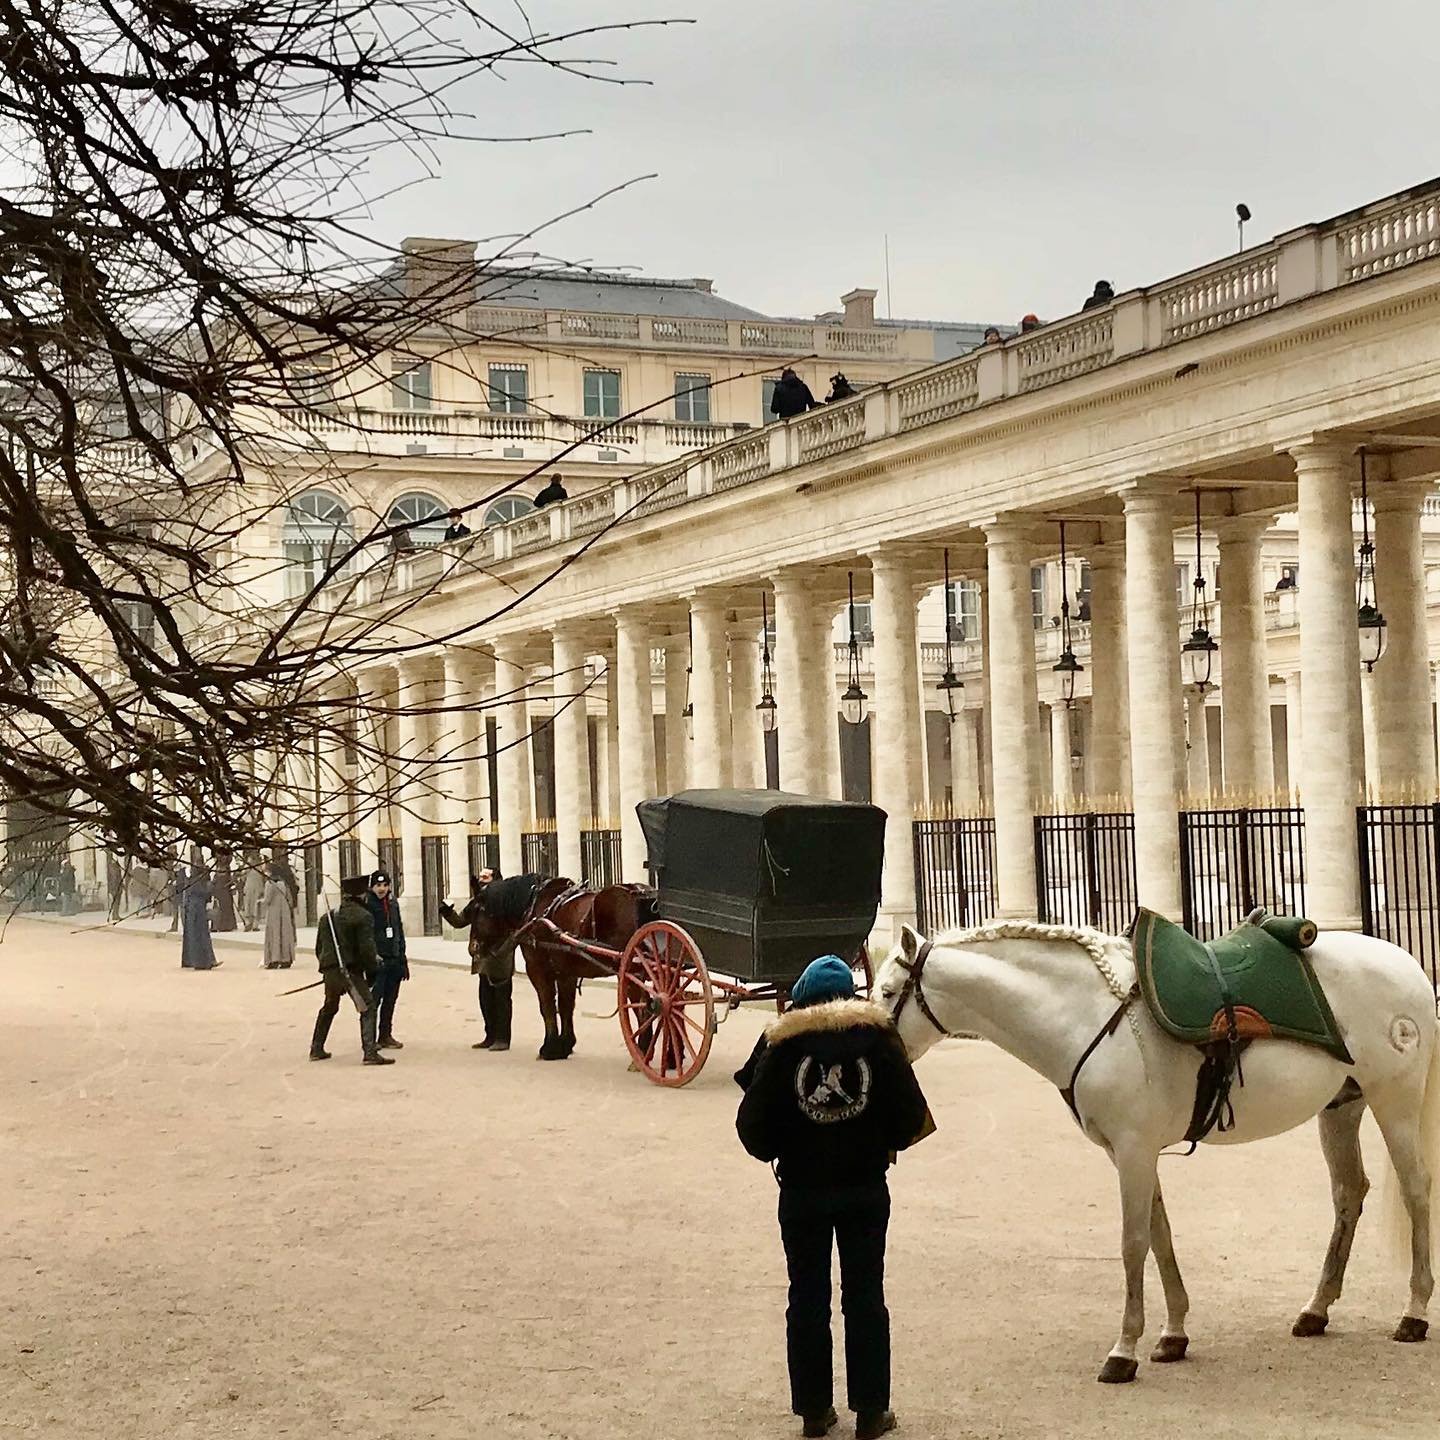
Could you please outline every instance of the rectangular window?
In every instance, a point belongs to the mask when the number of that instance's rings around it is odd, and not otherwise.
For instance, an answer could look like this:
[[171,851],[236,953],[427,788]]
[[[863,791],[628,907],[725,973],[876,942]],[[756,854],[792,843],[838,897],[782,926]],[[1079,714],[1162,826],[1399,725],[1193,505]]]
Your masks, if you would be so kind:
[[1083,561],[1080,568],[1079,586],[1077,592],[1077,601],[1076,618],[1084,620],[1090,619],[1093,586],[1091,566]]
[[873,614],[872,602],[868,600],[857,600],[854,605],[854,621],[856,638],[859,643],[872,643],[874,639]]
[[289,367],[287,377],[290,400],[297,406],[305,410],[323,409],[327,410],[335,408],[336,398],[331,374],[316,366],[302,364]]
[[610,370],[586,370],[584,374],[583,409],[584,417],[594,419],[615,419],[621,416],[621,372]]
[[778,382],[776,378],[763,378],[762,383],[762,402],[760,423],[764,425],[769,423],[776,418],[771,411],[771,405],[775,389]]
[[675,420],[702,423],[710,423],[710,375],[695,373],[675,373]]
[[980,588],[978,582],[964,580],[953,583],[946,596],[946,621],[950,640],[955,641],[972,641],[979,638],[979,614]]
[[521,365],[489,364],[489,408],[492,412],[505,413],[528,413],[528,367]]
[[432,392],[431,362],[417,362],[410,358],[395,356],[391,361],[392,406],[400,410],[425,410],[431,408]]
[[1033,627],[1038,631],[1046,626],[1045,584],[1046,573],[1044,566],[1031,566],[1032,619]]
[[1191,573],[1189,563],[1176,563],[1175,568],[1175,577],[1177,609],[1183,610],[1188,607],[1192,599],[1191,588]]

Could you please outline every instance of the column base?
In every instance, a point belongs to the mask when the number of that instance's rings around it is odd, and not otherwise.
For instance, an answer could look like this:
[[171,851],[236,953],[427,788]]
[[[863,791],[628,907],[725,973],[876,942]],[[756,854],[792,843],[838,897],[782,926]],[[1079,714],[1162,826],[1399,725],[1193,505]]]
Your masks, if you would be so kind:
[[875,922],[868,940],[872,964],[877,969],[883,960],[900,940],[902,926],[907,925],[917,930],[917,915],[913,909],[888,908],[882,904],[877,913]]
[[1363,929],[1363,920],[1357,916],[1328,916],[1308,910],[1306,918],[1312,919],[1321,932],[1331,931],[1355,933],[1360,933]]

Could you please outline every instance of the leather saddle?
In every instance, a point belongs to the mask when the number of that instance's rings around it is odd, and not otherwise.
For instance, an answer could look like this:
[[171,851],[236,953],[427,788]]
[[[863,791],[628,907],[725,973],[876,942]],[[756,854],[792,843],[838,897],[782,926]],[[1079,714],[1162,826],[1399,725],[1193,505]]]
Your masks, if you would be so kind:
[[1316,1046],[1345,1064],[1354,1063],[1305,952],[1319,933],[1313,922],[1295,917],[1266,917],[1260,910],[1228,935],[1207,944],[1161,916],[1143,909],[1138,911],[1130,933],[1141,991],[1154,1020],[1176,1039],[1200,1047],[1222,1044],[1232,1048],[1253,1040],[1280,1038]]

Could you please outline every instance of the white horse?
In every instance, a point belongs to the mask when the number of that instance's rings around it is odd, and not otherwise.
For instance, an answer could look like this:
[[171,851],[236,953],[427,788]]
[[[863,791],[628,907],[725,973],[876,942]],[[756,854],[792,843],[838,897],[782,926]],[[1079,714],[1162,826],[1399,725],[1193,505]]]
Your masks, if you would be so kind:
[[[1146,1256],[1153,1249],[1162,1281],[1168,1317],[1151,1360],[1176,1362],[1186,1355],[1188,1299],[1176,1261],[1157,1171],[1159,1153],[1184,1138],[1191,1118],[1200,1053],[1172,1038],[1153,1021],[1138,994],[1130,942],[1087,929],[1005,922],[924,940],[907,926],[876,976],[876,994],[892,1015],[913,1060],[949,1033],[979,1033],[1070,1094],[1076,1117],[1086,1136],[1106,1150],[1119,1172],[1126,1291],[1121,1333],[1099,1376],[1104,1383],[1130,1382],[1138,1371],[1136,1348],[1144,1329],[1143,1287]],[[1317,1289],[1292,1328],[1295,1336],[1322,1335],[1341,1286],[1367,1184],[1358,1137],[1365,1106],[1373,1111],[1396,1169],[1410,1222],[1411,1296],[1393,1339],[1423,1341],[1432,1289],[1430,1179],[1440,1142],[1440,1059],[1434,994],[1423,970],[1410,955],[1389,943],[1359,934],[1326,931],[1307,952],[1354,1062],[1350,1067],[1315,1047],[1270,1038],[1250,1045],[1243,1058],[1243,1082],[1231,1091],[1235,1126],[1210,1135],[1208,1143],[1244,1143],[1281,1133],[1319,1115],[1320,1138],[1331,1176],[1335,1221]]]

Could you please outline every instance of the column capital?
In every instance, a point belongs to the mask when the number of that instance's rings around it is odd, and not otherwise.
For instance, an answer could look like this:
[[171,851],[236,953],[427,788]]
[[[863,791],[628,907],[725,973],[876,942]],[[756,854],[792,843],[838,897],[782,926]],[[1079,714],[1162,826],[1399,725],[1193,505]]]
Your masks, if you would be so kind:
[[1433,483],[1425,481],[1386,481],[1377,485],[1372,481],[1368,491],[1376,513],[1412,513],[1418,516],[1425,500],[1433,489]]
[[1344,443],[1310,437],[1277,447],[1280,454],[1288,454],[1294,463],[1297,471],[1317,469],[1348,469],[1353,461],[1357,448],[1354,442]]
[[443,657],[438,651],[399,656],[398,667],[402,683],[412,684],[432,679],[443,674]]
[[1037,543],[1034,532],[1037,524],[1034,516],[1012,512],[986,518],[975,523],[985,536],[987,551],[1001,545],[1018,544],[1033,545]]
[[1275,523],[1275,516],[1272,512],[1239,516],[1219,517],[1207,523],[1222,543],[1235,542],[1259,542]]
[[1142,514],[1164,515],[1174,515],[1176,499],[1185,487],[1181,482],[1166,480],[1136,480],[1113,492],[1121,499],[1126,516]]
[[713,613],[730,608],[731,602],[728,592],[716,589],[694,589],[681,593],[692,613],[698,612]]

